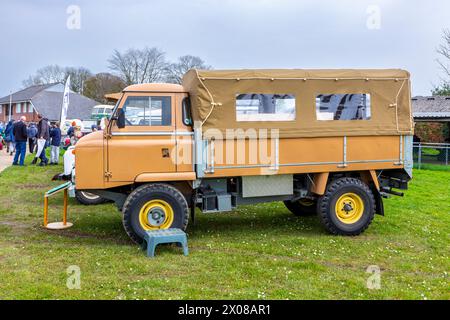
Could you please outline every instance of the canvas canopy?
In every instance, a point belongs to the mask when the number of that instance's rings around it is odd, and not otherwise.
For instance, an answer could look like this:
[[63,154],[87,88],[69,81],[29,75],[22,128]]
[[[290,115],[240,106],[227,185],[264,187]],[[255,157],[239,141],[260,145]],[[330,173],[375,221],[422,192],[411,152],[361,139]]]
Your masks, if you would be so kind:
[[208,136],[209,129],[217,129],[224,133],[226,129],[279,129],[280,137],[366,136],[375,135],[410,135],[413,130],[410,89],[410,76],[407,71],[396,69],[374,70],[353,70],[349,69],[331,70],[198,70],[192,69],[184,75],[182,84],[191,96],[193,120],[201,123],[204,135]]

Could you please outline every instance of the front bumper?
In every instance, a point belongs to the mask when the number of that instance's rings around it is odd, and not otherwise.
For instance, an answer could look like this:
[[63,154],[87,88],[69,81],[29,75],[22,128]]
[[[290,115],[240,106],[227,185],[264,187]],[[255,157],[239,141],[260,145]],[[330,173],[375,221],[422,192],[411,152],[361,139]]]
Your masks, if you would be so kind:
[[56,175],[52,178],[52,180],[61,181],[70,181],[71,183],[69,188],[68,189],[68,193],[70,197],[75,197],[75,189],[76,191],[75,184],[75,156],[73,152],[75,148],[74,146],[70,146],[66,151],[63,156],[64,162],[64,172]]
[[52,181],[70,181],[72,180],[72,176],[71,174],[67,175],[63,173],[59,173],[61,174],[55,174],[57,175],[53,176]]

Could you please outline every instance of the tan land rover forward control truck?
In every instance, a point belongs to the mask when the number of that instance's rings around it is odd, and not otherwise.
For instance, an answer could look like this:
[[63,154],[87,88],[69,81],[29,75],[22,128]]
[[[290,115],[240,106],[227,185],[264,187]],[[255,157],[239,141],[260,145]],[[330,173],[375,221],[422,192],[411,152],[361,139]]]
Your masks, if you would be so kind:
[[413,125],[411,110],[410,77],[408,71],[396,70],[217,70],[210,71],[192,70],[185,75],[182,85],[168,84],[145,84],[128,86],[123,92],[104,131],[89,134],[76,144],[74,170],[70,176],[77,189],[114,201],[122,212],[124,229],[134,241],[140,243],[146,230],[176,228],[186,229],[190,213],[198,208],[205,213],[230,211],[241,205],[281,200],[294,215],[317,214],[327,230],[333,234],[358,235],[368,227],[376,213],[384,215],[382,199],[390,194],[401,195],[396,189],[405,189],[412,176],[412,147]]

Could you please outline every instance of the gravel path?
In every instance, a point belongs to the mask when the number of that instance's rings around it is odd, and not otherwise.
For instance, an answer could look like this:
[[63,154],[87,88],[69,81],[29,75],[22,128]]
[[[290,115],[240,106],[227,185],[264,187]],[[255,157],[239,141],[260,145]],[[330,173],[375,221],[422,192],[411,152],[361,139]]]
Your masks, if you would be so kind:
[[0,151],[0,172],[4,170],[4,169],[12,164],[13,158],[13,157],[6,153],[6,148],[4,148],[4,149]]

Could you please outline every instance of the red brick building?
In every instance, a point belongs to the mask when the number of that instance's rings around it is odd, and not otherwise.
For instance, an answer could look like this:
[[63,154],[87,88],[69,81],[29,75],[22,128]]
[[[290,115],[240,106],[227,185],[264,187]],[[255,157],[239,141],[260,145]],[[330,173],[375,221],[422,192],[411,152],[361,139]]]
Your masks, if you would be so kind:
[[[37,121],[37,114],[35,111],[31,102],[16,102],[18,103],[13,103],[11,106],[11,115],[12,115],[11,119],[17,120],[18,119],[22,116],[26,116],[28,122],[29,121],[33,121],[33,122]],[[3,106],[0,106],[0,121],[6,122],[9,118],[9,105],[4,105],[6,106],[1,105]]]
[[[415,134],[422,139],[422,142],[450,142],[450,96],[432,96],[424,97],[422,96],[412,97],[412,104],[414,121],[416,122],[416,129]],[[446,126],[448,130],[444,130]]]

